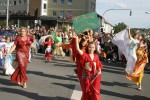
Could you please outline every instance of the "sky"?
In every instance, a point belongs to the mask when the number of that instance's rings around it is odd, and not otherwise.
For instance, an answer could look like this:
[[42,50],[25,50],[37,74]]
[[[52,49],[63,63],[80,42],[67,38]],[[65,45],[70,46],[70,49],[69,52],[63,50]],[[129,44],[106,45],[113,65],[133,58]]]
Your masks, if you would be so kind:
[[[96,0],[96,12],[102,16],[105,18],[105,20],[109,22],[110,24],[115,25],[121,22],[123,22],[128,26],[132,28],[150,28],[150,5],[150,0]],[[132,16],[130,16],[130,10],[110,10],[107,12],[104,14],[104,13],[104,12],[109,9],[131,9],[132,11]],[[144,13],[147,12],[149,13],[149,14]],[[103,16],[103,15],[103,14],[105,15]]]

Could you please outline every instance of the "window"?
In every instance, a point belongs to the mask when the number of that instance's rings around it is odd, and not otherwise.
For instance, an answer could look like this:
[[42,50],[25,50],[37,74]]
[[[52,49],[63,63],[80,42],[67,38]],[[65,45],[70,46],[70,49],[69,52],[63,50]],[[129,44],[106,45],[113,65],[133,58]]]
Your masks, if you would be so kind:
[[46,9],[47,7],[45,6],[47,6],[45,2],[44,4],[44,8],[42,9]]
[[72,11],[68,11],[67,14],[68,16],[72,15]]
[[12,4],[10,0],[9,4],[11,7]]
[[28,0],[24,0],[24,3],[28,2],[26,1]]
[[21,0],[19,0],[19,5],[21,5]]
[[28,1],[24,0],[23,3],[24,6],[27,2]]
[[72,5],[72,0],[68,0],[68,5]]
[[57,0],[53,0],[53,5],[56,5],[57,4]]
[[56,11],[53,11],[52,14],[52,16],[56,16]]
[[14,5],[16,5],[16,1],[14,1]]
[[67,14],[66,18],[68,19],[72,19],[73,18],[72,11],[68,11]]
[[4,5],[2,4],[4,3],[0,2],[0,6]]
[[7,1],[4,1],[4,6],[8,5],[7,4]]
[[91,10],[93,10],[94,12],[95,8],[95,3],[91,3]]
[[65,0],[61,0],[60,3],[62,5],[66,4],[65,3]]
[[61,17],[65,16],[63,15],[63,11],[60,11],[59,13],[59,17],[63,18]]

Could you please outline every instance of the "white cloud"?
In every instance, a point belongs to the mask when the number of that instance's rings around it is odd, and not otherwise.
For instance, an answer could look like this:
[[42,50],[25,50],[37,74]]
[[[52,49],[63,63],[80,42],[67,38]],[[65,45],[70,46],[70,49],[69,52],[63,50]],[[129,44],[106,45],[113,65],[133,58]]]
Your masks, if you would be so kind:
[[123,8],[127,8],[127,5],[122,3],[115,3],[116,6]]
[[98,4],[99,3],[113,3],[119,1],[117,0],[96,0]]
[[106,13],[104,17],[109,21],[107,22],[113,23],[111,24],[115,24],[119,22],[124,22],[131,26],[132,27],[150,27],[150,21],[149,23],[150,18],[150,14],[145,14],[145,12],[150,12],[150,0],[96,0],[97,2],[97,6],[96,11],[101,15],[103,15],[104,12],[109,9],[120,9],[122,8],[127,9],[125,8],[130,9],[132,9],[132,16],[129,16],[129,11],[110,11]]

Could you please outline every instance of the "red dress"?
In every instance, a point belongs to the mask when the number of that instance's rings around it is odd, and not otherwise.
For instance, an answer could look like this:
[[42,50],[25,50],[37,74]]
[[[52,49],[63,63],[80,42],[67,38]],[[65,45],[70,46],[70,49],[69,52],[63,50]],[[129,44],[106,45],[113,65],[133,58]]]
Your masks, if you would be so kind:
[[16,45],[16,60],[18,64],[18,66],[15,71],[11,77],[11,81],[14,82],[23,82],[23,83],[27,82],[28,79],[26,75],[26,68],[28,63],[29,55],[29,49],[31,45],[32,41],[33,43],[33,38],[30,36],[28,36],[26,41],[23,41],[19,35],[18,38],[17,36],[14,42],[14,45]]
[[[97,71],[100,69],[102,69],[102,64],[99,60],[99,59],[98,55],[94,54],[94,59],[92,60],[90,56],[89,55],[89,54],[84,53],[82,56],[83,60],[84,59],[82,67],[83,68],[82,71],[81,79],[82,89],[82,94],[83,92],[81,100],[101,100],[100,93],[100,87],[101,75],[97,75]],[[89,71],[85,69],[85,64],[86,64],[93,70]]]
[[76,61],[77,73],[80,85],[80,86],[83,92],[82,76],[82,73],[83,69],[84,65],[83,67],[86,57],[87,56],[82,55],[82,56],[79,54],[75,45],[76,45],[76,40],[74,37],[71,42],[71,46],[70,46],[72,49],[73,55],[76,59]]
[[53,43],[52,39],[51,41],[45,42],[43,43],[47,45],[47,47],[45,53],[45,57],[47,60],[51,60],[51,46]]
[[[102,68],[102,64],[99,60],[99,59],[98,55],[94,54],[94,59],[92,60],[89,55],[85,53],[82,55],[79,54],[77,50],[75,44],[76,46],[76,40],[77,39],[73,38],[70,44],[65,44],[65,47],[70,48],[72,48],[73,53],[74,57],[75,55],[76,61],[77,72],[80,84],[82,91],[82,95],[81,100],[101,100],[100,93],[100,87],[101,75],[96,76],[96,72],[100,69]],[[90,72],[85,69],[84,68],[86,63],[89,63],[90,68],[91,66],[92,71],[90,71]]]

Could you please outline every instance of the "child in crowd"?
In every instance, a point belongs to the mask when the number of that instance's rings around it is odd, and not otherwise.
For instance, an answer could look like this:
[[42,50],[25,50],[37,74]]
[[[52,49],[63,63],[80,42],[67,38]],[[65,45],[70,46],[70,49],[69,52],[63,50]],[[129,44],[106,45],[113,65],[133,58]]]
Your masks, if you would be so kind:
[[45,40],[44,44],[47,46],[45,52],[45,58],[49,61],[51,61],[51,46],[53,43],[53,39],[51,37],[47,37]]
[[39,46],[38,42],[36,40],[35,35],[33,35],[33,42],[31,46],[32,56],[37,55],[37,51]]
[[[0,68],[3,68],[4,70],[2,61],[5,55],[5,51],[4,53],[5,49],[5,45],[6,43],[5,42],[6,40],[4,36],[0,37]],[[3,70],[4,75],[5,73],[5,71]]]
[[[15,69],[12,67],[12,63],[13,59],[12,54],[5,56],[4,59],[4,68],[3,66],[5,73],[5,75],[12,75],[14,73]],[[5,51],[6,55],[8,53],[13,45],[13,42],[11,42],[11,38],[10,37],[6,37]]]

